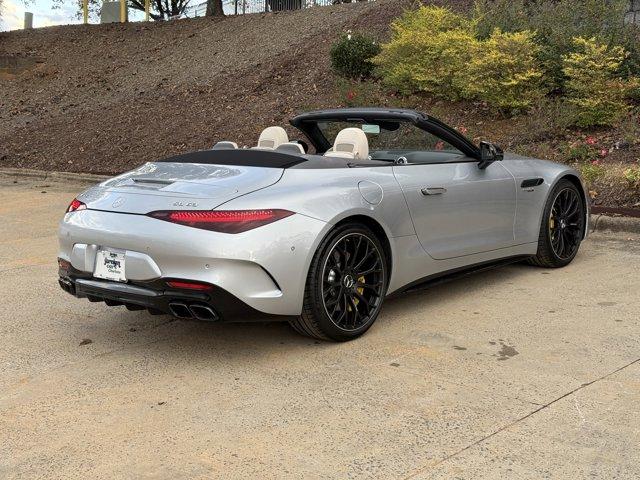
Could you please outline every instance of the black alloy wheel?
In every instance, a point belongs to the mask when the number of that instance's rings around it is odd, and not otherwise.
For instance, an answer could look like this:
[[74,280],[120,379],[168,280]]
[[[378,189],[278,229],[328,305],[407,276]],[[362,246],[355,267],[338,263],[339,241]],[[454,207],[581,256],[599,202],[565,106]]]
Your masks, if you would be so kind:
[[543,213],[539,234],[537,254],[528,261],[533,265],[550,268],[556,268],[566,266],[575,258],[583,238],[586,224],[586,215],[583,195],[575,184],[566,179],[562,179],[557,183],[549,194]]
[[563,260],[573,258],[578,250],[582,238],[583,222],[582,202],[574,188],[565,188],[557,194],[552,207],[548,223],[551,245],[556,256]]
[[354,331],[367,324],[378,309],[383,299],[384,285],[384,268],[382,254],[372,240],[363,234],[357,233],[351,233],[340,238],[334,245],[326,259],[323,271],[322,296],[325,312],[336,326],[346,331]]
[[307,279],[303,309],[302,314],[290,322],[294,329],[304,335],[326,340],[345,341],[361,336],[375,321],[381,309],[388,285],[388,260],[380,240],[370,229],[363,225],[353,223],[339,226],[322,241],[313,258]]

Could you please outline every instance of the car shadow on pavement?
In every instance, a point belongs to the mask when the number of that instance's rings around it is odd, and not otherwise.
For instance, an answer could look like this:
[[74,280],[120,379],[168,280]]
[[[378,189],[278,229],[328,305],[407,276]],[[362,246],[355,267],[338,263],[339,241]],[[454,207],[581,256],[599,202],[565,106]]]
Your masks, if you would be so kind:
[[[288,350],[313,346],[323,349],[340,348],[341,344],[319,341],[299,335],[285,322],[270,321],[265,323],[247,322],[222,323],[182,320],[167,316],[151,316],[145,312],[128,312],[118,307],[103,310],[115,313],[106,319],[104,314],[92,315],[94,342],[104,341],[110,344],[108,350],[131,349],[163,355],[184,355],[186,351],[199,356],[230,356],[265,353],[273,354],[273,346]],[[388,299],[376,323],[368,333],[358,341],[375,342],[404,330],[403,320],[417,315],[425,319],[420,321],[420,328],[430,329],[433,311],[451,304],[465,311],[473,311],[480,302],[504,301],[504,289],[520,290],[526,293],[525,282],[517,286],[527,275],[539,275],[545,271],[521,264],[516,264],[482,272],[423,290],[404,294]],[[77,331],[77,337],[85,337],[84,333]],[[79,329],[84,330],[82,322],[78,322]],[[456,311],[450,312],[455,320]]]

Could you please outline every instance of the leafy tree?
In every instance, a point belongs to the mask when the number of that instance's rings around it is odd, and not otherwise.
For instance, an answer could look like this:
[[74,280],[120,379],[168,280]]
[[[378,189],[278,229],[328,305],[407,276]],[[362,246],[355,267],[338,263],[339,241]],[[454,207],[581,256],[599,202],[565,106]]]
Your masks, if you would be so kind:
[[222,0],[207,0],[207,4],[206,15],[209,16],[224,16]]
[[[150,17],[157,21],[167,20],[173,17],[178,17],[184,14],[185,10],[194,0],[150,0]],[[222,0],[208,0],[206,15],[220,16],[224,15],[222,8]],[[89,0],[89,12],[92,17],[98,17],[103,0]],[[134,10],[145,12],[145,0],[127,0],[128,7]],[[73,0],[78,7],[78,18],[82,15],[83,0]],[[68,0],[53,0],[54,7],[59,7]]]

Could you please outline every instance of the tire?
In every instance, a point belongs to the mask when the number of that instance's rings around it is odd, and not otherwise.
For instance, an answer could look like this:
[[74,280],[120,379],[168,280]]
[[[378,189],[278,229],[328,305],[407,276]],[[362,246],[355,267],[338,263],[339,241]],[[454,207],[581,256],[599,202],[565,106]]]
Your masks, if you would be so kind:
[[550,268],[560,268],[569,264],[575,257],[579,249],[584,234],[585,222],[585,208],[583,203],[582,194],[576,186],[570,181],[563,179],[556,184],[550,193],[543,212],[539,234],[537,254],[529,260],[530,264],[541,267]]
[[370,229],[361,224],[351,223],[337,227],[324,238],[313,257],[306,282],[302,315],[290,321],[291,326],[300,334],[321,340],[346,341],[359,337],[367,331],[375,321],[380,311],[388,287],[388,261],[380,241]]

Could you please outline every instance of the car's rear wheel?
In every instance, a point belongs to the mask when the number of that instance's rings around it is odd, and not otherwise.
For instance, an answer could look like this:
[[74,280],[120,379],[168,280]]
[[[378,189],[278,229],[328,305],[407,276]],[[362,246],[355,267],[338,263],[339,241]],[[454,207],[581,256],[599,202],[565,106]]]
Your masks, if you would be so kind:
[[365,226],[357,224],[346,224],[335,229],[323,240],[313,258],[306,283],[303,311],[298,318],[290,322],[295,330],[304,335],[324,340],[345,341],[358,337],[368,330],[375,321],[379,313],[386,293],[388,274],[388,262],[379,239]]
[[543,213],[539,235],[538,250],[536,256],[530,259],[530,264],[550,268],[557,268],[565,266],[574,259],[579,249],[584,234],[585,222],[585,210],[581,193],[573,183],[567,180],[560,180],[551,192]]

